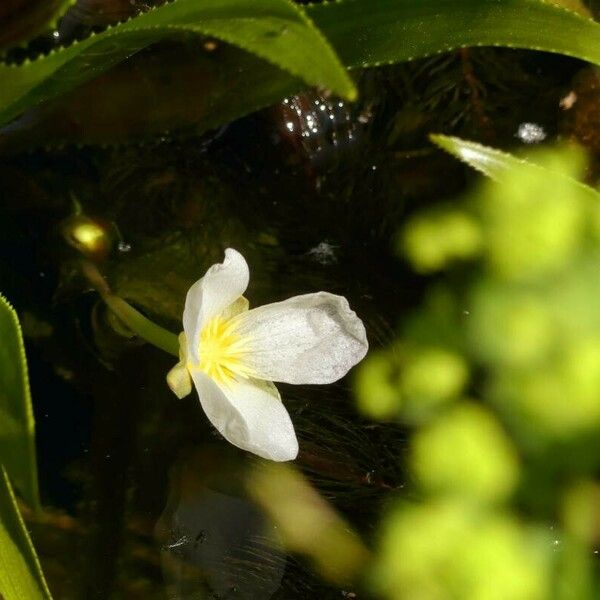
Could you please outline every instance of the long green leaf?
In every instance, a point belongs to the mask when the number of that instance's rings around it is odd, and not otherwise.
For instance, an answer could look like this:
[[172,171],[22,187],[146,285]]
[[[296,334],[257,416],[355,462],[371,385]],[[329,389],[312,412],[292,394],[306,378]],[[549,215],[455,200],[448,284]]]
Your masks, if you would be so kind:
[[213,36],[249,51],[301,79],[308,85],[323,86],[342,96],[351,98],[356,95],[354,85],[329,45],[303,12],[289,0],[176,0],[68,47],[59,49],[40,59],[17,66],[0,65],[0,123],[8,122],[28,107],[60,95],[81,84],[157,40],[186,32]]
[[337,3],[328,3],[311,6],[307,13],[328,38],[346,66],[352,68],[395,63],[467,46],[497,46],[538,50],[572,56],[600,65],[600,24],[557,6],[538,0],[347,0]]
[[0,597],[4,600],[50,600],[51,596],[46,583],[36,554],[23,521],[20,515],[16,502],[6,471],[0,466]]
[[[600,25],[561,8],[532,0],[342,0],[338,2],[307,6],[306,13],[332,44],[347,68],[367,67],[403,61],[467,46],[488,45],[536,49],[566,54],[600,64]],[[201,18],[200,13],[190,12],[192,6],[210,7],[219,1],[176,0],[176,2],[117,26],[84,42],[39,59],[22,68],[0,66],[0,123],[6,123],[31,106],[64,93],[152,42],[178,31],[201,31],[218,36],[217,28],[227,25],[231,29],[222,38],[233,42],[231,28],[244,18],[227,20],[227,14],[234,15],[234,0],[229,0],[209,30],[208,19],[195,27],[190,18]],[[195,94],[189,104],[201,107],[197,110],[177,111],[175,119],[162,109],[138,124],[147,136],[163,129],[187,128],[189,132],[200,133],[295,93],[318,78],[310,75],[311,69],[321,62],[320,45],[309,48],[305,44],[297,46],[297,53],[281,55],[286,63],[273,61],[284,69],[301,55],[302,80],[253,57],[244,58],[227,53],[225,63],[219,64],[222,54],[216,57],[211,68],[208,58],[201,59],[197,78],[205,77],[207,102],[197,102],[201,90],[191,68],[190,87]],[[69,115],[69,131],[75,132],[64,140],[85,142],[87,132],[99,131],[86,139],[102,142],[102,132],[110,132],[118,120],[117,110],[97,120],[85,94],[83,100],[75,98],[73,112],[37,116],[23,124],[29,132],[42,121],[41,130],[49,125],[48,143],[60,142],[62,124]],[[256,40],[254,46],[238,44],[265,58],[271,50],[276,54],[294,38],[273,27],[269,36]],[[332,79],[326,84],[325,74],[319,79],[335,92],[336,65],[327,60]],[[269,2],[260,3],[266,12],[254,20],[270,24]],[[246,20],[250,22],[258,4],[247,0]],[[11,144],[14,130],[7,130],[3,144]],[[35,143],[35,135],[27,134],[20,144]],[[111,103],[105,98],[98,113]],[[17,138],[23,126],[16,124]],[[159,99],[154,105],[164,106]]]
[[535,176],[544,179],[550,178],[563,181],[568,180],[570,185],[589,198],[595,206],[600,204],[600,193],[592,188],[561,172],[512,155],[474,142],[451,136],[437,135],[431,135],[430,139],[438,146],[482,173],[495,180],[500,181],[511,174],[516,168],[525,167]]
[[15,311],[4,297],[0,295],[0,464],[4,466],[11,479],[26,501],[33,507],[37,509],[39,505],[38,483],[35,448],[35,427],[30,395],[26,358],[20,325]]

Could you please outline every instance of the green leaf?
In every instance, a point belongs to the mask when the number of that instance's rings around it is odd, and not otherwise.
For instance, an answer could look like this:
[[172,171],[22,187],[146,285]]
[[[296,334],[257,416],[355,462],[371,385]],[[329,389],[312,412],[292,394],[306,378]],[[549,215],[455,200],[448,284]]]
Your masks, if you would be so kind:
[[6,471],[0,466],[0,597],[4,600],[51,600],[51,595],[49,591],[36,554],[24,523],[20,515],[14,494],[11,487]]
[[192,33],[213,36],[250,52],[303,80],[307,85],[322,86],[343,97],[354,98],[356,93],[353,83],[326,41],[301,9],[288,0],[261,0],[260,4],[253,0],[176,0],[68,47],[59,49],[37,60],[18,66],[0,65],[0,123],[6,123],[31,106],[58,96],[83,83],[152,43],[175,34]]
[[509,176],[518,168],[526,167],[533,176],[544,179],[554,178],[563,182],[568,181],[578,192],[582,193],[592,201],[593,205],[600,205],[600,193],[563,172],[563,171],[547,167],[477,143],[456,137],[441,135],[431,135],[430,139],[438,146],[490,178],[499,181]]
[[[124,65],[114,78],[105,77],[73,92],[62,105],[51,103],[0,133],[1,152],[17,152],[32,145],[72,142],[103,143],[132,141],[169,131],[198,134],[273,103],[310,85],[330,77],[329,87],[339,93],[346,88],[334,59],[321,60],[331,54],[318,40],[312,47],[310,40],[321,39],[311,26],[298,27],[298,36],[274,35],[283,18],[277,17],[276,4],[287,15],[291,9],[284,2],[261,2],[261,13],[253,20],[257,4],[250,1],[203,2],[200,9],[192,0],[180,0],[117,26],[103,33],[18,68],[0,64],[0,123],[5,123],[36,104],[61,95],[137,52],[140,48],[177,32],[194,31],[217,34],[223,25],[223,39],[233,40],[233,26],[238,23],[274,34],[244,45],[248,30],[239,38],[239,46],[271,59],[282,68],[304,73],[303,81],[261,59],[227,45],[213,55],[198,47],[196,53],[173,58],[171,78],[149,60],[136,63],[128,70]],[[533,0],[345,0],[305,7],[308,15],[331,42],[347,67],[356,68],[398,62],[471,45],[489,45],[528,48],[564,53],[600,64],[600,25],[558,7]],[[284,52],[278,52],[299,36],[302,42]],[[309,77],[312,68],[320,68],[322,77]]]
[[2,0],[0,7],[0,50],[23,44],[39,34],[49,29],[55,25],[57,20],[76,0]]
[[39,507],[39,500],[35,445],[35,427],[30,395],[26,358],[20,325],[15,311],[5,298],[0,294],[0,462],[23,497],[34,509]]
[[352,68],[389,64],[469,46],[498,46],[546,51],[575,57],[600,65],[600,24],[562,8],[537,0],[348,0],[336,3],[328,3],[311,6],[306,12],[327,37],[346,66]]

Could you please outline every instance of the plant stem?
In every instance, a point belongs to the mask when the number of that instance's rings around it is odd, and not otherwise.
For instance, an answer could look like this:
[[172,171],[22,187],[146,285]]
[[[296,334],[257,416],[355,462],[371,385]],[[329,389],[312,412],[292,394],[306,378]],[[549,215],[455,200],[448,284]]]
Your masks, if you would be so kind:
[[177,335],[161,327],[147,318],[120,297],[112,293],[106,282],[95,265],[87,261],[82,261],[82,271],[86,278],[97,291],[111,311],[134,333],[149,343],[179,358],[179,343]]

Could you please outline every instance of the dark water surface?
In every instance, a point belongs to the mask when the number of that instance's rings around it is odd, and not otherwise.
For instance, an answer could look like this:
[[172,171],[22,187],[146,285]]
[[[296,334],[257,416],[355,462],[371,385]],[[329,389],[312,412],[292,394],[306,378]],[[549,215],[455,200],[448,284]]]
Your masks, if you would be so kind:
[[[365,323],[372,348],[390,343],[402,318],[419,300],[423,284],[396,256],[393,243],[398,226],[414,209],[459,195],[473,177],[460,165],[430,147],[425,134],[435,131],[453,133],[502,147],[524,145],[531,130],[551,139],[559,135],[583,138],[598,105],[597,73],[574,61],[531,53],[485,50],[454,54],[362,74],[360,103],[352,108],[312,92],[242,120],[201,139],[165,139],[134,146],[45,148],[0,159],[1,194],[0,233],[0,288],[16,306],[24,324],[37,424],[38,461],[45,514],[28,521],[52,591],[56,599],[118,598],[221,599],[368,598],[358,580],[346,586],[325,581],[306,560],[287,550],[277,528],[245,493],[244,480],[255,459],[225,443],[211,427],[198,404],[196,393],[179,402],[167,388],[165,377],[173,358],[123,335],[80,274],[78,263],[84,255],[98,266],[114,290],[164,326],[179,332],[183,299],[189,286],[231,246],[245,254],[252,278],[247,294],[252,306],[322,289],[344,295]],[[301,451],[296,465],[370,546],[383,505],[403,490],[404,433],[399,425],[370,423],[356,412],[351,376],[331,386],[278,386],[297,430]],[[82,222],[104,230],[106,237],[91,250],[79,247],[70,234]],[[570,114],[559,103],[576,85],[581,98],[591,97]],[[585,143],[597,149],[598,139],[592,136]]]

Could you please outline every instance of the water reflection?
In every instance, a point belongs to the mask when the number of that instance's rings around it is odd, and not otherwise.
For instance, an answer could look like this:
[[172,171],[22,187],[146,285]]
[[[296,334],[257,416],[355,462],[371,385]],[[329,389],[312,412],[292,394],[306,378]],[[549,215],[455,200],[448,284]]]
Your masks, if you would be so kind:
[[[279,589],[286,566],[286,555],[275,527],[267,521],[259,509],[235,487],[237,478],[231,475],[231,464],[224,468],[223,460],[210,450],[196,453],[183,464],[175,466],[171,471],[169,496],[165,508],[155,527],[155,538],[160,545],[161,561],[168,599],[175,600],[219,599],[268,600]],[[219,474],[227,472],[227,480]]]

